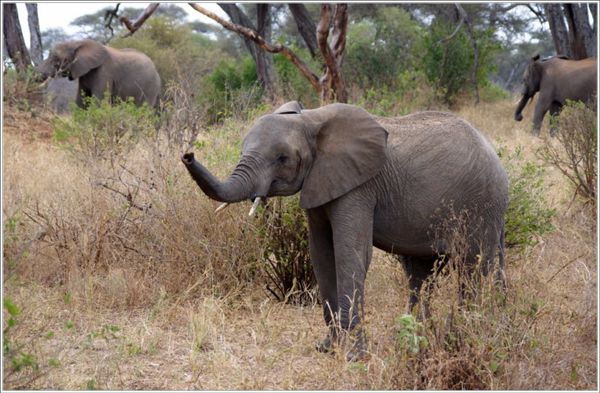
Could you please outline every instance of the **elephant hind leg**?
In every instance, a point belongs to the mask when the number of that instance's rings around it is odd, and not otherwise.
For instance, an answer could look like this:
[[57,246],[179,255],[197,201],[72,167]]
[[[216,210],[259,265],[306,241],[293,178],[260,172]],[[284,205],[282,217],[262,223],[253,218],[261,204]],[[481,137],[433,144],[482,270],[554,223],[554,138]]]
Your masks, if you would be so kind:
[[[424,257],[405,256],[401,257],[403,267],[408,277],[410,294],[408,304],[408,313],[412,313],[416,305],[420,302],[421,312],[418,317],[425,319],[430,317],[429,302],[429,296],[433,287],[433,277],[429,278],[441,269],[436,264],[438,261],[438,255]],[[421,295],[423,285],[426,281],[427,283],[422,296]]]

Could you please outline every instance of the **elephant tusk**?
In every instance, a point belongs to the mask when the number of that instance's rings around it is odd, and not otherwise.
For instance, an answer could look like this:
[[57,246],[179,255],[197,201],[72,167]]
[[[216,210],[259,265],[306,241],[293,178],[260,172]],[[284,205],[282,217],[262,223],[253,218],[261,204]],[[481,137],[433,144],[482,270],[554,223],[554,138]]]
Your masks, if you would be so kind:
[[215,214],[229,206],[229,203],[226,202],[222,204],[218,207],[217,208],[214,213],[215,213]]
[[249,216],[253,216],[255,213],[258,206],[262,199],[262,197],[256,197],[252,206],[249,212]]

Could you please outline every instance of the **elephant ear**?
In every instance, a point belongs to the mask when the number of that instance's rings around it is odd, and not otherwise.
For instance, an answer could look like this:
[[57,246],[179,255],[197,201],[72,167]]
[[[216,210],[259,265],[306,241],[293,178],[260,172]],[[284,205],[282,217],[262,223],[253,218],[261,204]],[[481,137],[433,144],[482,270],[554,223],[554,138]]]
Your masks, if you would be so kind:
[[319,109],[302,111],[302,116],[306,124],[316,125],[315,136],[315,157],[311,168],[303,183],[300,202],[302,208],[308,209],[323,205],[343,195],[372,178],[381,170],[386,161],[387,131],[367,112],[363,109],[355,106],[343,104],[332,104]]
[[72,78],[75,79],[79,78],[94,69],[100,66],[107,60],[109,55],[107,50],[103,45],[91,40],[84,40],[76,47],[73,63],[70,68]]
[[297,101],[291,101],[284,104],[277,109],[274,113],[275,114],[299,114],[303,108],[301,104]]

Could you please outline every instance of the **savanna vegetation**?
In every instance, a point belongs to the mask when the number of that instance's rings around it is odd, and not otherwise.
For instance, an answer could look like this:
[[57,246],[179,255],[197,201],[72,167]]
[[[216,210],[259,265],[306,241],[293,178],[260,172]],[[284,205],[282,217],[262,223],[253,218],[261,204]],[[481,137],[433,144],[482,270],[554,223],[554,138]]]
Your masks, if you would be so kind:
[[[115,25],[112,34],[104,28],[104,12],[76,19],[82,35],[110,41],[111,46],[137,48],[154,60],[163,82],[160,111],[128,102],[91,104],[86,110],[71,106],[69,113],[58,115],[30,68],[19,72],[6,58],[3,79],[2,197],[3,285],[3,389],[131,390],[136,389],[259,390],[264,389],[327,390],[486,389],[498,390],[597,389],[597,114],[581,103],[569,103],[558,118],[547,119],[540,138],[530,134],[531,121],[514,122],[515,92],[525,61],[536,51],[552,55],[553,41],[546,23],[531,27],[545,13],[540,5],[514,7],[504,4],[463,4],[466,20],[450,4],[388,5],[350,4],[344,60],[341,67],[350,102],[380,116],[399,116],[421,110],[451,110],[478,128],[494,144],[510,178],[510,202],[506,217],[506,293],[484,282],[477,297],[458,307],[459,272],[452,269],[438,279],[431,301],[432,318],[423,321],[406,314],[407,278],[396,258],[376,250],[366,283],[366,315],[370,360],[347,363],[342,353],[321,354],[314,347],[325,331],[307,248],[306,222],[296,197],[274,198],[253,217],[247,217],[248,203],[239,203],[215,214],[218,204],[200,193],[179,160],[182,153],[190,150],[214,173],[225,178],[237,162],[243,135],[255,119],[289,100],[299,100],[308,108],[319,106],[322,98],[283,54],[272,54],[274,92],[267,94],[255,61],[240,37],[218,26],[187,22],[179,6],[162,4],[135,34],[125,37],[125,30]],[[316,71],[323,61],[300,36],[285,5],[271,5],[271,40],[289,47]],[[42,31],[42,43],[63,39],[64,31]],[[305,5],[314,22],[319,21],[319,4]],[[547,133],[550,121],[557,127],[556,138]],[[524,119],[532,119],[532,104],[525,108]],[[123,13],[133,19],[138,12],[124,7]],[[239,8],[252,16],[254,3]]]

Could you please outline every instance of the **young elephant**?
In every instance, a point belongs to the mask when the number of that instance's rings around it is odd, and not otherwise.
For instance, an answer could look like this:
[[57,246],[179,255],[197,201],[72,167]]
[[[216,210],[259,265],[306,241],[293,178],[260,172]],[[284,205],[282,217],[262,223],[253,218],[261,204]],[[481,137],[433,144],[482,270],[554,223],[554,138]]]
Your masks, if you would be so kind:
[[558,57],[542,60],[538,54],[531,59],[524,73],[522,97],[516,109],[514,117],[517,122],[523,120],[522,111],[528,102],[539,92],[539,96],[535,109],[533,121],[533,134],[539,134],[544,116],[549,110],[552,115],[557,115],[567,99],[581,101],[590,105],[596,95],[597,81],[597,61],[594,57],[582,60],[570,60]]
[[[453,234],[442,229],[445,223],[464,212],[467,244],[466,255],[467,266],[472,272],[479,260],[484,275],[491,271],[496,252],[503,252],[504,213],[507,206],[508,183],[507,176],[492,146],[478,131],[464,121],[450,114],[437,112],[424,112],[398,118],[375,118],[361,108],[344,104],[333,104],[311,110],[303,110],[296,101],[284,105],[273,114],[261,117],[244,138],[241,160],[229,178],[221,183],[188,152],[181,158],[192,177],[207,196],[218,201],[235,202],[249,199],[257,202],[263,197],[291,195],[301,191],[300,202],[308,217],[311,261],[318,281],[325,322],[331,330],[319,348],[328,351],[338,336],[340,327],[357,339],[346,357],[357,360],[366,354],[365,335],[360,325],[364,296],[364,282],[371,259],[373,246],[405,257],[413,292],[409,304],[410,310],[415,305],[420,287],[432,270],[438,257],[449,252]],[[497,271],[499,280],[504,281],[502,258]]]
[[105,46],[93,40],[86,39],[78,41],[69,41],[58,44],[54,47],[45,61],[36,68],[44,80],[50,77],[58,76],[67,77],[71,80],[78,79],[78,90],[76,102],[79,107],[85,107],[83,97],[93,96],[99,99],[103,98],[106,91],[110,93],[111,99],[118,97],[124,100],[130,97],[134,98],[136,104],[140,105],[144,102],[153,107],[157,105],[161,83],[159,75],[152,60],[144,54],[134,49],[117,49]]

